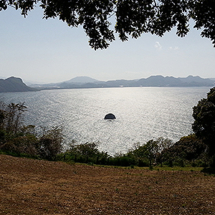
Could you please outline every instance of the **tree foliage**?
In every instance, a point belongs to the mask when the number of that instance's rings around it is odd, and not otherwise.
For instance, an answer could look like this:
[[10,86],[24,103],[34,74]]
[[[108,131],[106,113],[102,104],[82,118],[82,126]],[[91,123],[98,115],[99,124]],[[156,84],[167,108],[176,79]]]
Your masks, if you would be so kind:
[[36,134],[35,126],[31,125],[25,126],[24,123],[24,118],[23,114],[27,108],[23,103],[14,104],[16,103],[5,104],[2,102],[0,102],[0,151],[1,151],[18,155],[24,154],[30,156],[36,157],[44,159],[54,160],[57,154],[61,152],[62,148],[63,136],[62,129],[58,127],[54,127],[51,129],[46,129],[44,128],[42,133],[40,136]]
[[23,126],[23,114],[26,110],[26,106],[22,103],[14,104],[16,103],[11,103],[7,105],[1,102],[0,117],[0,129],[3,129],[8,133],[12,135],[15,135],[20,132]]
[[154,140],[149,140],[146,144],[142,145],[141,145],[138,143],[135,144],[133,150],[132,148],[128,154],[128,156],[132,156],[133,154],[133,157],[138,158],[138,159],[140,163],[142,159],[145,158],[149,161],[149,166],[152,166],[153,162],[157,164],[158,162],[162,164],[163,160],[165,155],[162,152],[170,148],[173,144],[172,140],[171,140],[167,138],[159,137],[158,139]]
[[205,145],[201,140],[197,138],[195,134],[193,134],[186,136],[182,137],[179,141],[169,147],[162,150],[160,155],[158,159],[158,161],[167,163],[173,165],[183,165],[184,161],[187,161],[192,163],[193,165],[194,161],[197,161],[204,160],[205,158]]
[[39,140],[37,144],[37,148],[39,152],[40,155],[44,158],[50,160],[55,160],[56,156],[62,151],[63,147],[62,143],[63,141],[63,137],[62,128],[60,128],[56,126],[51,129],[49,129],[43,128],[43,133]]
[[209,155],[215,155],[215,87],[211,89],[207,96],[206,100],[205,98],[199,101],[197,105],[193,109],[193,116],[195,121],[194,122],[192,126],[193,130],[197,137],[201,138],[208,147],[208,151]]
[[[189,31],[189,20],[194,19],[194,28],[202,29],[201,36],[210,38],[215,47],[215,0],[117,0],[119,1],[113,0],[0,0],[0,10],[6,10],[10,6],[21,10],[22,15],[26,16],[30,10],[34,9],[37,4],[44,10],[44,18],[56,18],[56,17],[65,22],[70,26],[75,27],[82,25],[89,38],[89,45],[95,49],[108,47],[109,43],[115,39],[115,33],[117,33],[122,41],[128,40],[129,36],[136,38],[140,36],[144,33],[150,33],[163,36],[165,32],[169,31],[174,27],[176,27],[178,36],[185,36]],[[111,26],[111,22],[115,22],[115,27]]]

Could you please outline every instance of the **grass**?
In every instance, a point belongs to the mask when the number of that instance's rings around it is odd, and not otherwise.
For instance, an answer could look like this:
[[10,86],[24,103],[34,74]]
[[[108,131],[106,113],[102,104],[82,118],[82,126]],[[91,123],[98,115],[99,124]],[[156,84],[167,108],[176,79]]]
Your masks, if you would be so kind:
[[202,168],[194,167],[161,167],[155,166],[151,172],[148,167],[121,167],[90,165],[77,163],[70,165],[64,162],[54,162],[16,157],[5,155],[0,155],[1,170],[0,175],[0,184],[1,188],[0,197],[0,211],[4,211],[11,215],[20,214],[29,214],[33,215],[40,214],[95,214],[108,214],[185,214],[215,214],[215,209],[214,205],[215,199],[215,177],[206,173],[201,172]]

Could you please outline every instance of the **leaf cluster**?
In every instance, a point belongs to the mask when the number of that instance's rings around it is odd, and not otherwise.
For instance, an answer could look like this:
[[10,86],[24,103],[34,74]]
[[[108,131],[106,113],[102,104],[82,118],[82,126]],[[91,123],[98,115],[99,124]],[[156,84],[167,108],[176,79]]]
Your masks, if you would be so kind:
[[[99,49],[107,48],[111,42],[115,39],[115,33],[119,35],[119,38],[123,41],[128,40],[129,37],[136,38],[140,37],[144,33],[150,33],[162,36],[174,27],[177,29],[176,35],[183,37],[189,32],[189,20],[193,18],[194,24],[194,28],[203,29],[201,35],[210,38],[215,46],[215,0],[141,0],[58,0],[0,0],[0,10],[6,10],[10,6],[15,8],[16,10],[21,9],[21,14],[25,16],[38,4],[44,11],[44,18],[58,18],[72,27],[77,27],[81,25],[89,38],[89,45],[96,50]],[[115,27],[110,26],[115,21]]]

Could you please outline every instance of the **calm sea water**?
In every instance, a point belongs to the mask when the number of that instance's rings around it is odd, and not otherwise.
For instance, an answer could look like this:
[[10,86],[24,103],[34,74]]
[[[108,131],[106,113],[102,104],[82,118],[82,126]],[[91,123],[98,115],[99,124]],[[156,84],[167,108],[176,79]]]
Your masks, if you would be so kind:
[[[24,102],[28,109],[25,115],[25,124],[33,124],[37,126],[47,126],[49,127],[59,125],[63,126],[67,143],[71,142],[74,138],[78,143],[93,142],[99,142],[99,149],[107,152],[113,154],[121,152],[123,153],[132,147],[134,143],[140,142],[142,144],[146,143],[148,140],[160,137],[169,138],[175,141],[179,140],[181,136],[189,135],[192,131],[191,124],[193,123],[192,112],[192,107],[196,105],[199,100],[206,96],[209,91],[209,87],[195,88],[149,88],[144,87],[140,88],[118,88],[84,89],[52,90],[33,92],[11,93],[0,93],[0,99],[7,103],[12,102]],[[110,112],[116,115],[116,120],[104,120],[104,116]]]

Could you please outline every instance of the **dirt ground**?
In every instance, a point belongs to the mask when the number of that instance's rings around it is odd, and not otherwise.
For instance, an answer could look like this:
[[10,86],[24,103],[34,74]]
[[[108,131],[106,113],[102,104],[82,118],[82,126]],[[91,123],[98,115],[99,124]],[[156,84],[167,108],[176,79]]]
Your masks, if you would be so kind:
[[203,173],[192,171],[161,171],[155,170],[151,171],[144,169],[114,168],[93,166],[76,164],[71,165],[61,162],[52,162],[22,158],[18,158],[5,155],[0,155],[0,214],[28,214],[32,215],[41,214],[90,214],[94,215],[99,214],[124,214],[172,214],[215,214],[215,177],[207,175]]

